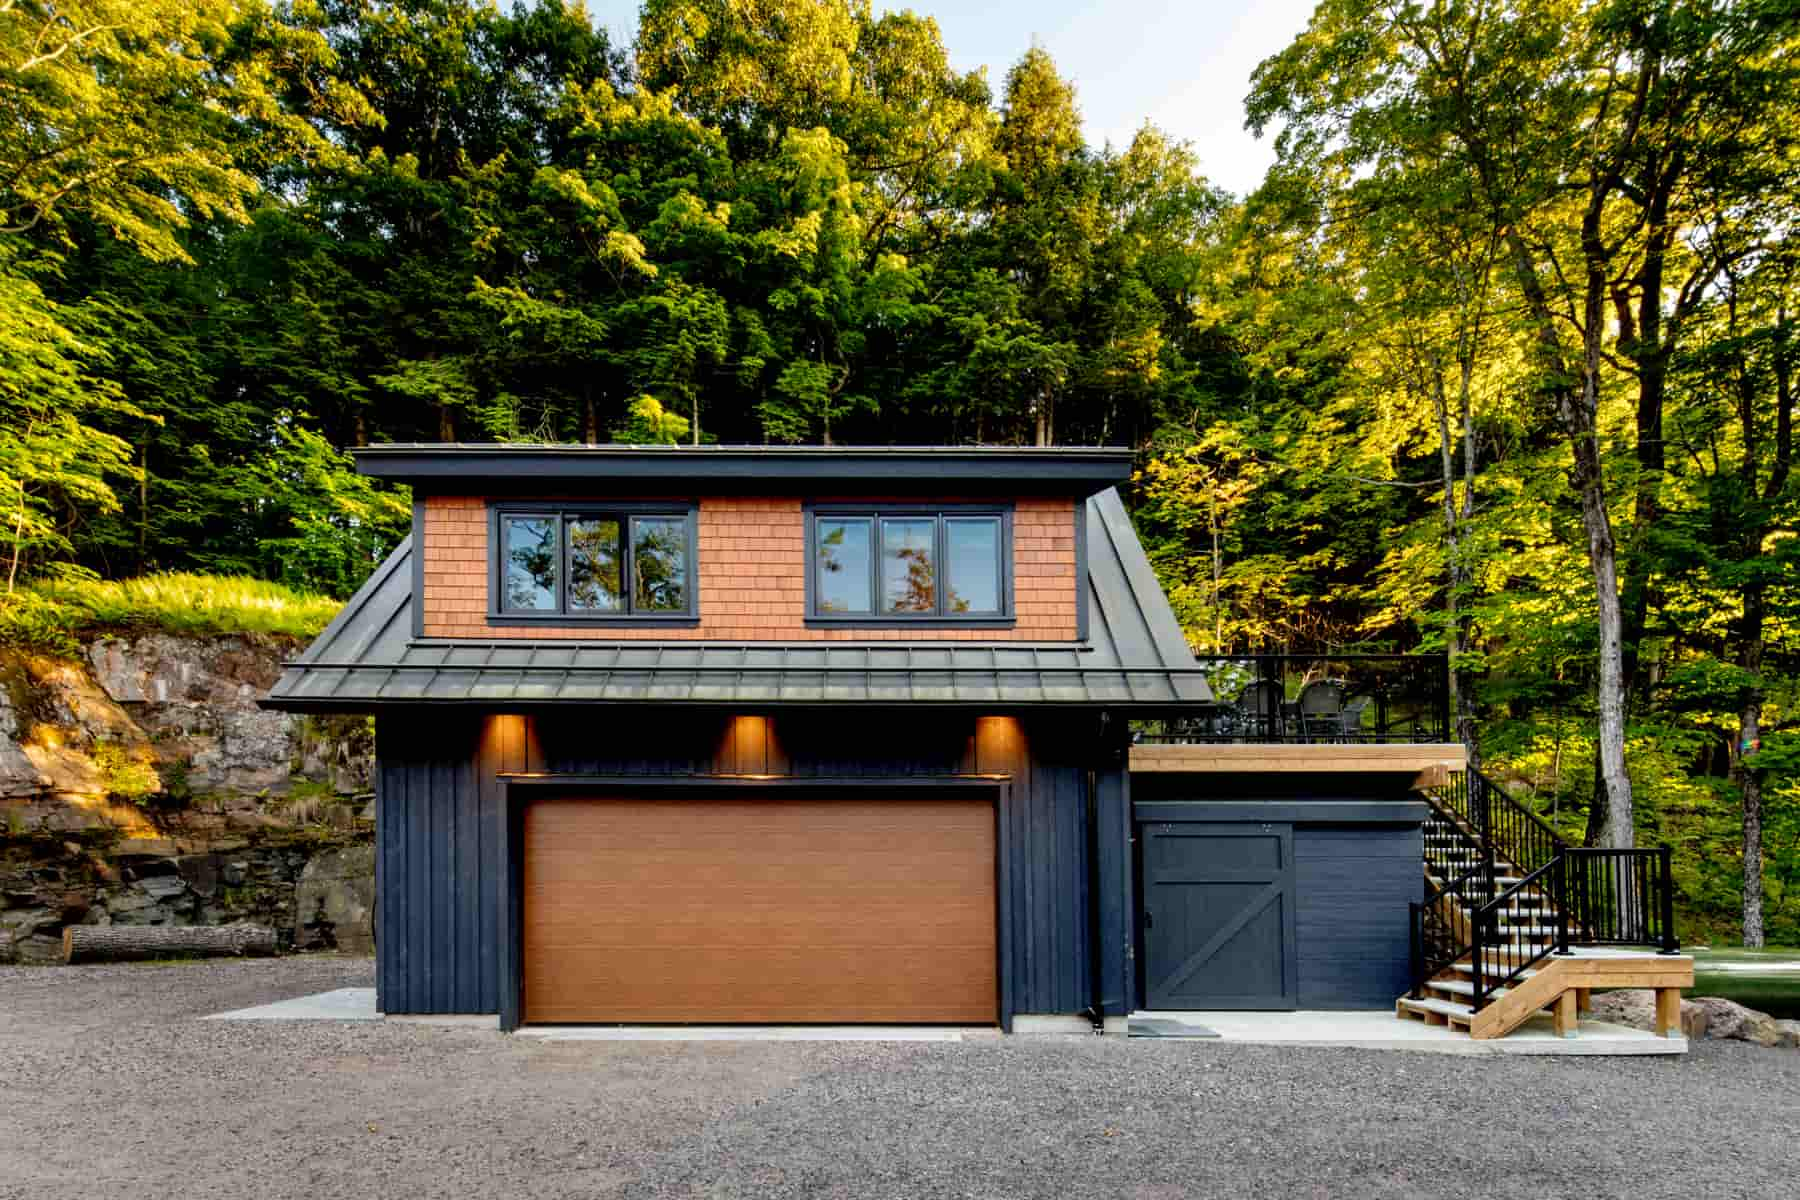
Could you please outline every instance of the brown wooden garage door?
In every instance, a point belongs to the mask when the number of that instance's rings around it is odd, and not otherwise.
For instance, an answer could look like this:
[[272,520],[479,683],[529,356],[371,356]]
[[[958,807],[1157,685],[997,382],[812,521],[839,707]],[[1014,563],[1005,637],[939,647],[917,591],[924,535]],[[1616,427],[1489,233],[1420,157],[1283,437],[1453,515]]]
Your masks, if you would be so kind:
[[994,808],[986,799],[700,799],[570,798],[534,802],[525,810],[523,846],[523,1019],[528,1022],[993,1022],[997,1014]]

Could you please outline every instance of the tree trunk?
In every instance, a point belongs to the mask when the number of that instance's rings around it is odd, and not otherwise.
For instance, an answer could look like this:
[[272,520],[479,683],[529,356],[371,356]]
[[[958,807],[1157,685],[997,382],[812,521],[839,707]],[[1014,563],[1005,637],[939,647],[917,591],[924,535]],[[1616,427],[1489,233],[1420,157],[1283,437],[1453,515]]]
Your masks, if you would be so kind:
[[[1747,765],[1744,760],[1760,750],[1760,720],[1764,694],[1759,680],[1743,688],[1737,744],[1731,757],[1742,804],[1742,905],[1743,945],[1761,948],[1764,943],[1763,898],[1762,771]],[[1760,674],[1763,645],[1764,602],[1760,585],[1746,589],[1743,635],[1738,663],[1754,677]]]
[[142,960],[184,956],[218,956],[273,955],[277,947],[274,930],[245,922],[222,926],[171,927],[167,926],[100,926],[70,925],[63,929],[63,952],[65,963]]
[[583,382],[583,441],[589,445],[597,444],[599,440],[597,409],[591,380]]
[[[1467,495],[1459,508],[1456,492],[1457,474],[1442,367],[1434,355],[1430,365],[1432,391],[1438,424],[1446,570],[1445,603],[1446,643],[1450,665],[1451,706],[1457,739],[1463,743],[1469,755],[1471,770],[1479,770],[1479,757],[1474,738],[1471,682],[1460,661],[1468,648],[1468,625],[1460,604],[1468,582],[1468,569],[1463,561],[1462,538],[1464,530],[1463,514],[1469,510]],[[1473,448],[1468,444],[1469,408],[1469,374],[1466,366],[1462,374],[1461,415],[1465,440],[1463,449],[1466,468]]]

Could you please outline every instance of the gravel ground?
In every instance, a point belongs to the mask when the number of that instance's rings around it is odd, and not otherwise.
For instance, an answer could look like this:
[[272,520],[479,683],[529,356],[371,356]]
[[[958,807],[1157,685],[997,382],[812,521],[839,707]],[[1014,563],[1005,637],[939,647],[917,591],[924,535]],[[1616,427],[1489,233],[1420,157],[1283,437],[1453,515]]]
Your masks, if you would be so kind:
[[702,1043],[543,1043],[484,1031],[374,1022],[199,1022],[200,1015],[373,980],[367,960],[312,957],[254,962],[0,970],[0,1197],[45,1200],[61,1197],[726,1197],[1381,1197],[1793,1197],[1800,1193],[1800,1053],[1704,1042],[1683,1058],[1492,1058],[1091,1038],[980,1038],[960,1044]]

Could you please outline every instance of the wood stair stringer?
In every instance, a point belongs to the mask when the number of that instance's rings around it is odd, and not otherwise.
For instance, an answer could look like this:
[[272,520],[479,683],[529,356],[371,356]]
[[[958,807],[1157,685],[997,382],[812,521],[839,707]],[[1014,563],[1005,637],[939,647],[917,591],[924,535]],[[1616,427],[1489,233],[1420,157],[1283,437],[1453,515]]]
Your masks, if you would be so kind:
[[1475,1012],[1469,1024],[1470,1037],[1481,1040],[1503,1037],[1539,1012],[1553,1007],[1558,1010],[1558,1032],[1573,1033],[1575,999],[1581,992],[1599,989],[1650,989],[1657,992],[1657,1032],[1665,1036],[1679,1036],[1679,1011],[1680,989],[1693,987],[1693,959],[1689,956],[1652,956],[1560,957],[1552,955],[1536,962],[1534,974],[1510,986],[1507,991]]

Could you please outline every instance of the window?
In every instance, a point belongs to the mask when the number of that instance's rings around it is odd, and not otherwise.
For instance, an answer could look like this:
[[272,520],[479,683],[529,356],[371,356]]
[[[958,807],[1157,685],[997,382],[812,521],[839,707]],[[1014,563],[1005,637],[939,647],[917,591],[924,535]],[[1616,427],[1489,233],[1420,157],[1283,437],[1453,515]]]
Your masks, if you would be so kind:
[[695,618],[693,577],[694,547],[692,508],[515,504],[492,508],[491,539],[496,551],[491,621],[690,620]]
[[809,508],[808,617],[814,621],[862,623],[933,621],[960,623],[1009,623],[1012,618],[1010,582],[1011,512],[1002,508],[897,505],[872,508],[832,505]]

